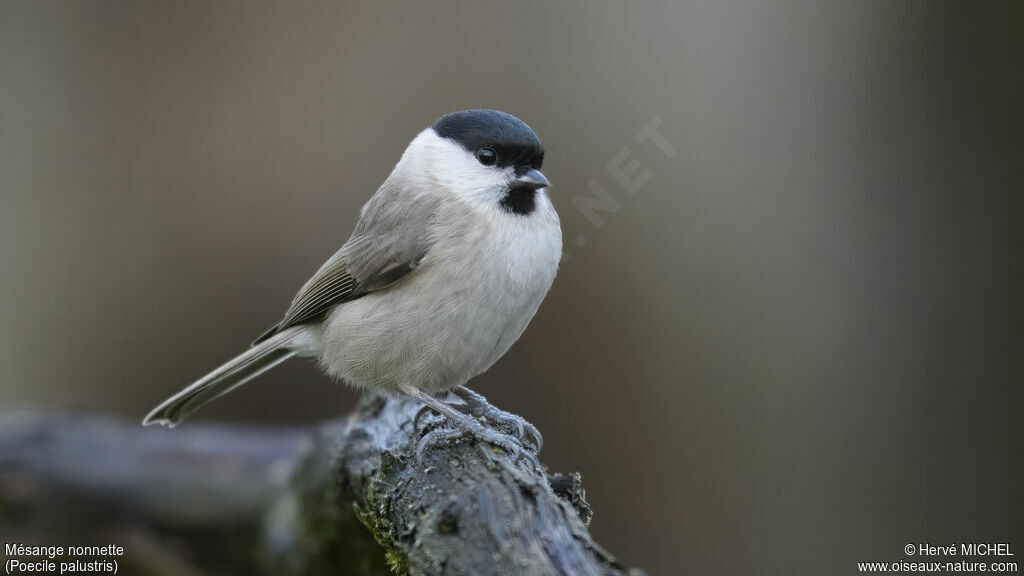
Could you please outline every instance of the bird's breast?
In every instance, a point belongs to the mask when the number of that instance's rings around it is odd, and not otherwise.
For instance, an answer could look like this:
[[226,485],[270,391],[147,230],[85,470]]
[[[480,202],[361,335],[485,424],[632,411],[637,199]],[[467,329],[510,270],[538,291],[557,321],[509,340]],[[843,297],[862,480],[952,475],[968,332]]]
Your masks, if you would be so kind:
[[418,268],[393,286],[338,307],[325,325],[325,368],[363,387],[395,389],[399,384],[410,383],[432,393],[454,388],[491,366],[518,339],[537,310],[554,279],[561,253],[561,230],[549,202],[544,198],[545,205],[529,216],[494,213],[446,218],[433,232],[433,243]]

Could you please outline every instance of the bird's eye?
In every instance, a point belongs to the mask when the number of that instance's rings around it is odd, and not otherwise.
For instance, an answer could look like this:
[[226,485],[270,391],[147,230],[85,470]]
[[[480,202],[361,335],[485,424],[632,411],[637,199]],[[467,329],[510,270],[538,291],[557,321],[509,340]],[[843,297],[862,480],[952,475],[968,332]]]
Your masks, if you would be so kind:
[[476,157],[480,163],[486,166],[490,166],[495,164],[497,159],[497,155],[494,149],[489,147],[483,147],[477,151]]

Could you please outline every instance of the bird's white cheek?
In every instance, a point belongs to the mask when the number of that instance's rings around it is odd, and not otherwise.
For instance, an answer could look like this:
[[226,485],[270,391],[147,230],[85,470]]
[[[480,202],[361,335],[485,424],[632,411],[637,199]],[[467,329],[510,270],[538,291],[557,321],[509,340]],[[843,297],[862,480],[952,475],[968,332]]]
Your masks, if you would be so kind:
[[410,146],[406,154],[410,171],[416,172],[429,181],[432,187],[448,191],[454,196],[461,199],[474,202],[493,203],[503,194],[512,175],[512,170],[481,165],[474,155],[453,141],[439,137],[428,129],[419,135]]
[[507,176],[501,171],[478,164],[474,165],[467,162],[450,164],[446,170],[441,171],[438,177],[442,179],[443,185],[458,197],[467,200],[491,204],[497,201],[507,188],[508,182]]

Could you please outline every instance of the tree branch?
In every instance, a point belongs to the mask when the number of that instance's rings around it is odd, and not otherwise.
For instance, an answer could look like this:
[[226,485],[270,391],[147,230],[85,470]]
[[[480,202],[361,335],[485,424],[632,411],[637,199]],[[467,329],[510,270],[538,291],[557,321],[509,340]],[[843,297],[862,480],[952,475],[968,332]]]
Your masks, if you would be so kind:
[[14,413],[0,417],[0,536],[4,541],[40,545],[84,545],[112,541],[126,548],[123,567],[145,574],[264,573],[383,575],[391,571],[410,574],[469,574],[608,575],[639,574],[626,569],[592,540],[586,527],[591,514],[577,476],[548,475],[534,455],[524,452],[517,458],[471,439],[427,447],[418,459],[415,450],[422,433],[413,427],[420,404],[407,398],[367,398],[346,422],[330,422],[314,430],[276,430],[189,424],[173,431],[146,429],[100,417],[53,413]]

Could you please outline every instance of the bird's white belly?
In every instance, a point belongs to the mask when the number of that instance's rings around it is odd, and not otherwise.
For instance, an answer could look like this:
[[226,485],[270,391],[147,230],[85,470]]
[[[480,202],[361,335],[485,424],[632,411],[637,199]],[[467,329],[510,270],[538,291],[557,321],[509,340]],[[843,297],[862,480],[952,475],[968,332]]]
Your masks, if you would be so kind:
[[418,268],[393,286],[338,306],[323,324],[322,366],[330,373],[356,386],[396,392],[400,384],[410,384],[432,394],[460,386],[495,363],[522,334],[552,283],[561,254],[561,235],[556,216],[553,221],[521,218],[493,227],[484,227],[470,239],[465,232],[435,244]]

